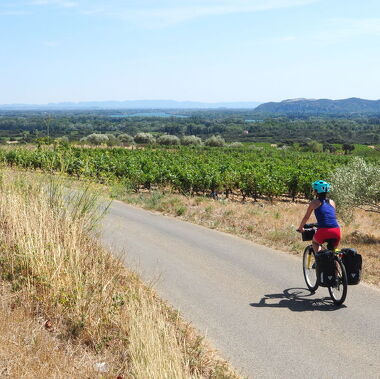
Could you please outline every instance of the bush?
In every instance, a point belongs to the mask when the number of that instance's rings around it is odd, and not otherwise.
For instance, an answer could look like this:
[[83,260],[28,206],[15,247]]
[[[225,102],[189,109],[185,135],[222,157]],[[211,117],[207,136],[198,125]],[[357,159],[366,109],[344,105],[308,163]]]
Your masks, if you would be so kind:
[[332,190],[332,195],[336,201],[339,210],[344,220],[348,221],[352,218],[353,208],[363,208],[370,211],[380,212],[380,166],[368,163],[362,158],[356,157],[348,165],[339,167],[334,171],[331,178]]
[[198,146],[202,144],[202,142],[201,138],[194,136],[196,135],[191,135],[189,136],[183,136],[181,139],[181,144],[185,146],[189,146],[191,145]]
[[62,147],[69,147],[69,138],[67,136],[64,136],[57,138],[56,141],[57,144]]
[[122,144],[126,146],[130,145],[134,143],[134,138],[128,134],[120,134],[118,137],[118,138]]
[[342,147],[343,150],[346,155],[353,151],[355,148],[355,146],[351,144],[343,144]]
[[173,135],[162,135],[157,139],[157,143],[163,145],[178,145],[180,144],[180,140],[177,136]]
[[[103,134],[98,134],[94,133],[86,137],[85,142],[90,143],[88,144],[98,145],[107,144],[109,140],[109,138],[107,135]],[[81,142],[83,140],[82,138]]]
[[316,141],[312,141],[308,143],[308,150],[315,153],[324,151],[323,150],[323,145],[320,143]]
[[223,147],[225,144],[225,140],[220,136],[211,136],[210,138],[206,139],[205,144],[206,146],[219,147]]
[[138,133],[134,138],[135,142],[141,144],[153,144],[155,143],[155,139],[153,135],[149,133]]
[[328,152],[332,153],[336,152],[336,150],[335,146],[329,143],[324,143],[323,146],[323,150],[324,152]]
[[56,139],[58,143],[69,143],[69,138],[67,136],[63,136],[61,137],[60,137]]
[[229,144],[229,147],[232,148],[239,148],[243,147],[243,143],[239,142],[233,142]]
[[107,143],[106,141],[107,146],[115,146],[120,145],[120,140],[112,134],[107,134],[108,139]]

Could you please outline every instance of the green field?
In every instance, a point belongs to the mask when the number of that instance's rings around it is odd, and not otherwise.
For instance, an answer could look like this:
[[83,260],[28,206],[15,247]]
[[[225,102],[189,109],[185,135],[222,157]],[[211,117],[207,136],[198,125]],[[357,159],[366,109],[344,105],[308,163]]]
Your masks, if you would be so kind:
[[[285,196],[293,199],[300,196],[310,197],[310,182],[320,178],[329,178],[336,167],[346,164],[352,159],[351,155],[299,152],[288,149],[282,150],[272,147],[255,147],[248,149],[208,148],[174,148],[170,149],[148,148],[131,150],[119,148],[82,148],[67,146],[63,147],[32,149],[20,148],[0,151],[0,158],[5,164],[30,169],[59,172],[79,178],[86,178],[103,183],[122,183],[128,189],[138,191],[142,189],[163,188],[171,189],[187,195],[216,193],[235,194],[245,197],[272,199]],[[374,155],[365,158],[374,162],[379,162],[378,156]]]

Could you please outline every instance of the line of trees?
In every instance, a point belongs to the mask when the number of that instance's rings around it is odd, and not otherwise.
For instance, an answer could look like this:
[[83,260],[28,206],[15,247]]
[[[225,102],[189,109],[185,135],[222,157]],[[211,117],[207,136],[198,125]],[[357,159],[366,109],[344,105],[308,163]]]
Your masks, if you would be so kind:
[[135,144],[150,145],[156,144],[170,146],[177,146],[181,145],[186,146],[199,146],[203,145],[207,146],[222,147],[226,145],[225,140],[220,136],[211,136],[204,141],[199,137],[193,135],[180,137],[173,135],[164,134],[156,137],[150,133],[138,133],[134,136],[124,133],[117,136],[110,134],[100,134],[94,133],[84,137],[80,141],[82,144],[115,146],[131,146]]
[[219,135],[227,141],[283,143],[289,145],[293,143],[302,143],[312,140],[322,144],[352,144],[356,143],[376,145],[380,143],[380,117],[332,118],[313,117],[305,118],[275,117],[256,120],[246,111],[224,111],[195,112],[188,113],[187,117],[182,118],[174,117],[165,118],[161,117],[112,117],[105,112],[71,114],[60,112],[50,114],[48,123],[46,122],[47,116],[43,114],[23,113],[16,114],[0,113],[0,140],[13,139],[23,142],[29,142],[41,137],[60,137],[65,136],[71,141],[78,141],[82,138],[94,134],[110,134],[118,136],[123,133],[134,136],[138,133],[150,133],[156,135],[168,134],[180,137],[194,135],[204,140],[214,135]]

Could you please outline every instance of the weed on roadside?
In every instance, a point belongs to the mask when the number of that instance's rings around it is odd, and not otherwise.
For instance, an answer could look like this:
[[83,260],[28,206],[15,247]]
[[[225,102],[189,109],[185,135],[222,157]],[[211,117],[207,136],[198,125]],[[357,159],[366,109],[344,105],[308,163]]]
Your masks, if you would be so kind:
[[[107,378],[122,376],[140,379],[151,378],[216,378],[214,373],[225,367],[225,375],[238,378],[203,342],[198,348],[198,334],[184,323],[180,317],[173,321],[171,308],[157,296],[153,289],[144,285],[135,274],[124,268],[121,262],[107,251],[88,233],[96,225],[99,204],[87,188],[79,188],[67,193],[68,188],[59,188],[59,183],[49,183],[49,179],[38,180],[35,176],[20,175],[7,172],[4,176],[3,186],[0,192],[0,255],[2,279],[7,281],[14,294],[32,309],[35,316],[47,320],[48,329],[54,329],[59,335],[62,343],[81,347],[100,359],[107,371],[103,376]],[[145,206],[158,207],[165,198],[161,193],[143,198]],[[21,368],[24,355],[14,354],[13,359]],[[30,350],[31,359],[38,357],[37,351]],[[96,377],[96,374],[81,375],[78,370],[78,377]]]

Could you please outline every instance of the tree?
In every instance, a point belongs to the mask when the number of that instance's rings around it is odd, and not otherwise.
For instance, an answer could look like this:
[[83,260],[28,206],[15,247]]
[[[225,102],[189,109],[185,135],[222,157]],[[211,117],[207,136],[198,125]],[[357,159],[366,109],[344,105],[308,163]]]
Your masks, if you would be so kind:
[[24,131],[21,133],[22,137],[20,140],[20,142],[25,143],[32,142],[33,139],[29,131]]
[[141,144],[153,144],[155,143],[155,139],[153,135],[149,133],[138,133],[134,138],[135,142]]
[[117,138],[112,134],[107,134],[108,139],[107,143],[106,141],[107,146],[116,146],[120,144],[120,142],[118,138]]
[[202,144],[202,142],[201,138],[194,136],[196,135],[191,135],[189,136],[183,136],[181,139],[181,144],[185,146],[189,146],[191,145],[198,146]]
[[178,145],[180,144],[180,140],[177,136],[173,135],[162,135],[157,139],[157,143],[163,145]]
[[316,141],[312,141],[308,143],[308,147],[311,152],[315,152],[315,153],[324,151],[323,150],[323,145],[320,143]]
[[206,139],[205,144],[206,146],[219,147],[223,147],[225,144],[225,140],[220,136],[211,136],[210,138]]
[[343,150],[346,155],[348,154],[355,149],[355,146],[351,144],[343,144],[342,147]]
[[97,145],[107,144],[108,140],[109,142],[109,138],[107,135],[103,134],[98,134],[94,133],[89,135],[88,135],[85,140],[86,142],[90,144]]
[[134,142],[134,138],[130,135],[125,133],[118,135],[118,138],[123,145],[126,146],[132,145]]
[[326,152],[334,153],[336,150],[335,146],[329,143],[324,143],[323,146],[323,151]]
[[65,148],[69,147],[69,138],[67,136],[64,136],[57,138],[56,141],[58,145],[62,147],[67,147]]
[[347,165],[338,167],[333,173],[331,178],[332,190],[332,194],[337,204],[338,209],[341,213],[344,219],[348,222],[352,217],[354,208],[362,208],[368,211],[380,213],[380,166],[368,163],[362,158],[357,157]]

